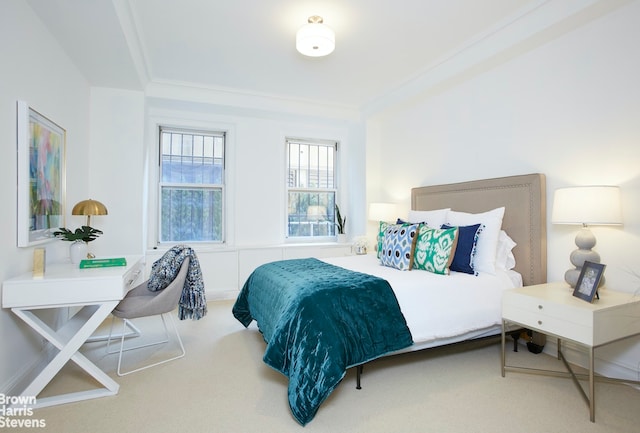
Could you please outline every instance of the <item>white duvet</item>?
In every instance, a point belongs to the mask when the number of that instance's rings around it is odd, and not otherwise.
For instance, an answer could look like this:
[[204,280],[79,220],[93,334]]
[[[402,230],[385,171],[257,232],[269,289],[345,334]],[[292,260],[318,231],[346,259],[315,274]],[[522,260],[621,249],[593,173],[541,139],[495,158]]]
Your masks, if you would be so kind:
[[374,254],[324,258],[325,262],[355,271],[371,274],[387,280],[393,288],[414,340],[414,345],[425,347],[434,346],[436,342],[453,342],[480,335],[484,332],[501,324],[501,305],[502,293],[505,289],[521,286],[521,276],[513,271],[499,271],[497,275],[483,274],[476,276],[454,272],[449,275],[439,275],[420,270],[402,271],[381,265]]

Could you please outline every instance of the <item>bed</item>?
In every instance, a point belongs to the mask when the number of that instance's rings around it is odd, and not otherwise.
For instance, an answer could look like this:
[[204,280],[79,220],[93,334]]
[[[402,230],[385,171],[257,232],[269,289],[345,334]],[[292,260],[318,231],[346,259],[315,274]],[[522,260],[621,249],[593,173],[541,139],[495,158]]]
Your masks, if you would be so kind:
[[[543,283],[546,279],[546,231],[545,178],[541,173],[412,188],[410,217],[418,218],[444,215],[460,225],[442,226],[438,233],[450,232],[461,239],[463,223],[481,214],[492,215],[499,209],[502,217],[497,229],[511,240],[509,266],[484,268],[478,263],[472,273],[447,271],[442,274],[420,270],[399,270],[391,266],[382,266],[376,254],[319,259],[287,260],[265,264],[254,271],[243,287],[233,308],[234,315],[245,327],[255,320],[267,346],[263,361],[289,378],[288,397],[292,415],[302,426],[312,420],[321,404],[342,380],[348,367],[360,367],[376,358],[501,334],[501,293],[505,288]],[[410,225],[416,221],[407,221],[398,228],[411,227],[419,234],[425,225]],[[475,260],[479,260],[481,245],[489,245],[478,238],[479,230]],[[480,226],[489,234],[489,222]],[[431,226],[441,224],[435,217]]]

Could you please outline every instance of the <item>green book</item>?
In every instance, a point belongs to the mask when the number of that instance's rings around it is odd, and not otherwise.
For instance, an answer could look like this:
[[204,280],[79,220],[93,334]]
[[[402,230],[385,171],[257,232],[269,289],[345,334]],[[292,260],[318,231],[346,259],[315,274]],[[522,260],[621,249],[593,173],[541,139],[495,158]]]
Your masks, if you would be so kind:
[[122,266],[126,266],[127,264],[126,260],[123,256],[122,258],[116,258],[94,259],[87,259],[81,260],[80,265],[79,264],[80,269],[91,268],[111,267]]

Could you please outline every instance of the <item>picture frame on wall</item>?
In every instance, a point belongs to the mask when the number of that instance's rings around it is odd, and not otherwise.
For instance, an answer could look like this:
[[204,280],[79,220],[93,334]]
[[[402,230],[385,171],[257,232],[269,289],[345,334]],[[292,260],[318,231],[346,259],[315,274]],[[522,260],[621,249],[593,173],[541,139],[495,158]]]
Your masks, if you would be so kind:
[[66,130],[48,118],[33,109],[24,101],[17,101],[17,183],[18,189],[17,206],[17,247],[26,247],[47,242],[53,239],[52,232],[64,226],[65,204],[65,186]]
[[585,261],[575,287],[573,295],[588,302],[592,302],[594,297],[599,298],[597,291],[599,285],[606,266],[603,264]]

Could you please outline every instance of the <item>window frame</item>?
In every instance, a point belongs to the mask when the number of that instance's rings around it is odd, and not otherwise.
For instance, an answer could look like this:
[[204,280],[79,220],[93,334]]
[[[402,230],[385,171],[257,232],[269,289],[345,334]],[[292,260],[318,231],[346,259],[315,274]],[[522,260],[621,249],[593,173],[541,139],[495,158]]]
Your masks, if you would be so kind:
[[[303,138],[291,136],[287,136],[285,139],[284,153],[285,151],[285,175],[284,184],[285,188],[284,201],[284,232],[285,242],[289,243],[308,244],[328,242],[335,242],[338,238],[337,228],[335,226],[335,209],[332,213],[334,217],[333,235],[319,236],[293,236],[289,235],[289,194],[292,190],[296,191],[313,193],[316,192],[323,193],[330,192],[334,194],[334,205],[339,204],[340,185],[339,184],[339,167],[340,159],[339,154],[340,144],[339,140],[327,139]],[[291,168],[289,164],[290,146],[291,143],[300,144],[305,144],[315,146],[325,146],[334,148],[333,157],[333,188],[289,187],[289,179]]]
[[[155,241],[156,245],[161,246],[166,246],[182,242],[187,242],[191,244],[216,246],[227,243],[227,203],[226,199],[228,191],[227,183],[228,149],[228,131],[221,128],[210,128],[182,126],[172,126],[165,124],[157,124],[157,135],[155,145],[157,156],[157,163],[155,172],[156,182],[156,192]],[[162,241],[162,192],[165,187],[207,191],[221,190],[221,198],[220,202],[222,207],[220,211],[221,223],[220,234],[221,240],[182,240],[178,241],[170,240]],[[163,132],[171,132],[207,136],[222,137],[222,184],[187,183],[171,182],[163,182],[162,169],[162,161],[163,153],[162,146]]]

